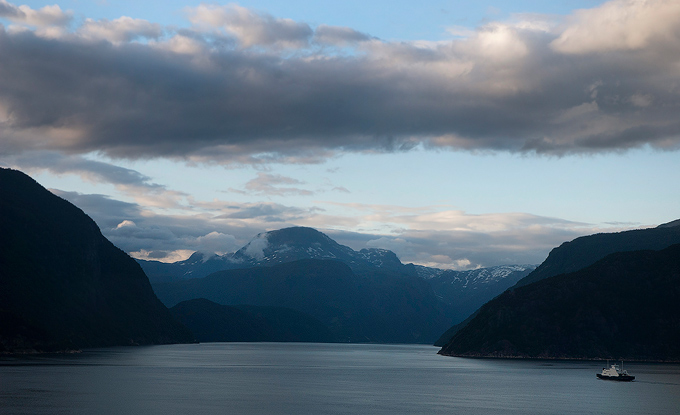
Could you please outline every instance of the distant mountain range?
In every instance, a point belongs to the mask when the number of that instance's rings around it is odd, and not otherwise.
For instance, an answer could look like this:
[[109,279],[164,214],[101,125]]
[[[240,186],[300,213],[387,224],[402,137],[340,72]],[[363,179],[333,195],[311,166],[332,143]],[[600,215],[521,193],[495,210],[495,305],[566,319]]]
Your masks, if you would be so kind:
[[401,274],[416,275],[414,265],[403,265],[392,251],[381,249],[364,249],[357,251],[338,243],[323,233],[311,228],[303,227],[293,227],[259,234],[239,250],[233,253],[207,256],[197,252],[186,260],[173,263],[165,263],[154,261],[138,260],[152,283],[169,282],[204,277],[216,271],[249,268],[260,266],[268,266],[305,259],[331,259],[343,262],[356,272],[370,271],[376,269],[387,270]]
[[401,274],[367,273],[359,275],[343,262],[335,260],[304,259],[270,266],[221,271],[202,278],[154,285],[157,295],[166,305],[171,306],[183,301],[198,298],[204,298],[223,305],[247,305],[290,308],[309,315],[325,324],[333,335],[333,340],[347,342],[410,343],[430,343],[452,323],[443,306],[427,283],[420,278]]
[[485,304],[467,321],[449,333],[450,339],[439,352],[444,355],[467,356],[600,359],[680,361],[680,225],[680,220],[656,228],[608,234],[599,234],[575,239],[554,249],[544,263],[512,289]]
[[172,343],[193,341],[193,336],[186,328],[174,320],[167,309],[156,297],[143,271],[135,261],[103,237],[96,224],[78,208],[49,192],[25,174],[11,169],[0,169],[0,352],[49,351],[120,345]]
[[[288,307],[305,312],[328,324],[338,341],[406,342],[428,343],[435,340],[449,326],[464,319],[482,304],[510,287],[533,270],[534,266],[502,266],[469,271],[442,270],[402,263],[392,251],[381,249],[365,249],[358,251],[339,244],[325,234],[311,228],[294,227],[259,234],[245,246],[232,254],[208,257],[195,253],[188,260],[170,264],[148,261],[138,261],[150,276],[157,295],[168,306],[195,298],[205,298],[224,305],[248,304],[262,306]],[[332,286],[327,278],[308,279],[316,274],[335,277],[346,285]],[[325,296],[342,293],[343,297],[330,300]],[[286,283],[280,281],[285,273]],[[331,311],[327,304],[335,304]],[[297,274],[290,275],[292,268]]]
[[394,252],[384,249],[364,249],[357,251],[338,243],[323,233],[312,228],[300,227],[292,227],[259,234],[247,244],[236,252],[220,256],[214,255],[208,257],[201,253],[195,253],[186,260],[173,263],[164,263],[153,261],[138,260],[154,286],[165,283],[204,277],[218,271],[251,268],[261,266],[271,266],[304,259],[336,260],[344,263],[358,275],[385,274],[417,277],[426,280],[447,311],[452,321],[457,322],[462,321],[485,302],[512,286],[535,269],[536,265],[507,265],[463,271],[446,270],[402,263]]

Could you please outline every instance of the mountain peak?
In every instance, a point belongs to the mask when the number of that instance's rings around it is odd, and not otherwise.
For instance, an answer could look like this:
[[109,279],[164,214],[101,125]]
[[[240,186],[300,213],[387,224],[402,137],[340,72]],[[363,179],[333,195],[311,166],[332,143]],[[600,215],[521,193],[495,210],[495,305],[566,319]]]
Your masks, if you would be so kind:
[[231,261],[239,264],[262,265],[267,265],[304,259],[336,259],[352,265],[363,260],[355,251],[348,247],[341,245],[320,231],[306,227],[291,227],[259,234],[246,245],[229,257]]
[[290,227],[278,230],[270,231],[265,233],[267,239],[270,243],[279,245],[283,244],[292,245],[307,245],[315,243],[325,243],[338,244],[325,234],[313,228],[307,227]]
[[138,261],[153,282],[157,282],[204,277],[213,272],[230,269],[248,268],[258,266],[267,266],[306,259],[328,259],[343,262],[356,272],[375,271],[379,270],[401,274],[416,275],[412,265],[404,265],[392,251],[377,248],[363,249],[358,252],[347,246],[340,244],[325,234],[315,229],[307,227],[290,227],[261,233],[256,236],[236,252],[220,256],[205,257],[195,254],[186,260],[170,264],[165,264],[152,261]]

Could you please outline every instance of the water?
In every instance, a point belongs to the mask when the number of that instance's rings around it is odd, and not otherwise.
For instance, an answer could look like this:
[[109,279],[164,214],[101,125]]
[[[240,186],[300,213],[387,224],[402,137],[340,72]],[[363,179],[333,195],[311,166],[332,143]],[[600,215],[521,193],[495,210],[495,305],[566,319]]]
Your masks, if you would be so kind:
[[387,414],[613,414],[617,413],[670,414],[680,412],[680,365],[626,364],[626,369],[638,377],[634,383],[623,383],[598,380],[595,376],[604,363],[468,359],[436,356],[437,349],[429,346],[265,343],[210,343],[205,344],[102,349],[86,351],[80,354],[0,359],[0,414]]

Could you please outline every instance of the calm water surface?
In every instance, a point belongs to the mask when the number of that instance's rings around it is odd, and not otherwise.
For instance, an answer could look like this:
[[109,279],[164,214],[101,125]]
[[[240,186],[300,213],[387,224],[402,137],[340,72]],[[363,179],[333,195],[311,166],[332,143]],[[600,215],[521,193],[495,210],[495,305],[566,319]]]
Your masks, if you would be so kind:
[[620,383],[597,380],[595,374],[602,369],[602,363],[465,359],[436,356],[437,349],[429,346],[268,343],[210,343],[204,344],[101,349],[85,351],[81,354],[19,358],[0,358],[0,414],[391,414],[680,414],[680,365],[627,364],[626,369],[638,377],[634,383]]

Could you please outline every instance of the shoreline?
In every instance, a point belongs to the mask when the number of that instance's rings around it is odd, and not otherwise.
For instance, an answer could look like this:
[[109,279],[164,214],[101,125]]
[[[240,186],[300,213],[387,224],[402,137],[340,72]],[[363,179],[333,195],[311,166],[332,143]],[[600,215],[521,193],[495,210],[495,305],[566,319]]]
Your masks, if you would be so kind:
[[473,359],[488,359],[511,360],[535,360],[558,361],[590,361],[594,362],[607,361],[621,361],[633,363],[648,363],[671,364],[680,364],[680,359],[672,360],[650,359],[628,358],[619,359],[609,358],[599,358],[561,357],[540,356],[540,357],[509,355],[486,355],[480,354],[470,355],[448,354],[439,352],[436,354],[446,357],[453,357]]

